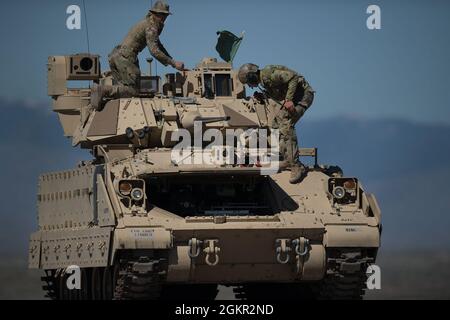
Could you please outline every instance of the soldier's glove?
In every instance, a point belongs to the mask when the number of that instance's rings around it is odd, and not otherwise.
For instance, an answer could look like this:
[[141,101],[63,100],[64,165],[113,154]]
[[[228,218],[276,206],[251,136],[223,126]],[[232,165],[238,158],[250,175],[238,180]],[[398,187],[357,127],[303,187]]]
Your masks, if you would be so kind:
[[263,104],[265,101],[265,95],[263,93],[256,91],[255,91],[253,95],[253,99],[254,97],[259,103]]
[[283,107],[286,108],[287,111],[291,113],[293,112],[295,107],[293,102],[289,100],[287,100],[283,103]]
[[180,61],[175,61],[174,64],[174,66],[177,70],[182,71],[184,70],[184,63]]

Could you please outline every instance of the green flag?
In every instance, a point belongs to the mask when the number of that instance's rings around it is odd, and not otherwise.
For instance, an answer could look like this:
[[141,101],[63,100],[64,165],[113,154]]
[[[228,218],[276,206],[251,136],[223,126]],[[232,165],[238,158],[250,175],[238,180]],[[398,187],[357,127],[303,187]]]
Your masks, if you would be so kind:
[[218,37],[218,41],[216,46],[216,50],[219,54],[222,59],[231,64],[236,54],[242,40],[243,36],[239,37],[228,31],[224,30],[217,32]]

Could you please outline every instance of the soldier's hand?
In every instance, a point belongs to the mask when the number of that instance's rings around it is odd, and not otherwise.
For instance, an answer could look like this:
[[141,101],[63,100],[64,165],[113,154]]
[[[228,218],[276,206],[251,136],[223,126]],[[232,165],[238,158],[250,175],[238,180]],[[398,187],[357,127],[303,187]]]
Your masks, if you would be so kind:
[[285,107],[288,112],[293,112],[294,110],[294,103],[292,101],[288,100],[286,100],[283,105],[284,109]]
[[176,69],[180,71],[183,71],[184,69],[184,62],[179,61],[175,61],[175,63],[174,64]]

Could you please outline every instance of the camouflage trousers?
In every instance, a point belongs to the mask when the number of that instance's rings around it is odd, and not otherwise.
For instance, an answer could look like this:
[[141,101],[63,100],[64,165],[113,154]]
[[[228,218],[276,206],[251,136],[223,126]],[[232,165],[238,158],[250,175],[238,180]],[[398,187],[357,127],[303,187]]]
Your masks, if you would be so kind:
[[113,50],[108,57],[113,79],[118,83],[115,89],[116,93],[121,96],[130,96],[137,95],[139,91],[141,74],[140,71],[139,62],[136,55],[132,52],[120,46],[116,46]]
[[283,108],[276,115],[272,123],[272,129],[279,129],[280,148],[280,152],[287,163],[291,167],[298,163],[298,141],[295,129],[295,125],[298,121],[303,115],[306,110],[306,108],[300,105],[296,105],[293,112],[290,112]]

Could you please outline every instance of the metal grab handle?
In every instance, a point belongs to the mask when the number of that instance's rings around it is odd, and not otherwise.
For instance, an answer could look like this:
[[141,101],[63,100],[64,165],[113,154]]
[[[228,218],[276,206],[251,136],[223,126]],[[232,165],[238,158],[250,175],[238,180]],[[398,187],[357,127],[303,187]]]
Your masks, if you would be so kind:
[[202,241],[195,238],[193,238],[188,241],[189,249],[188,254],[191,259],[195,259],[196,258],[200,255],[201,249],[200,251],[200,246],[202,242]]
[[218,116],[216,117],[203,117],[195,118],[195,121],[197,121],[205,123],[209,123],[223,121],[229,121],[231,117],[229,116]]

